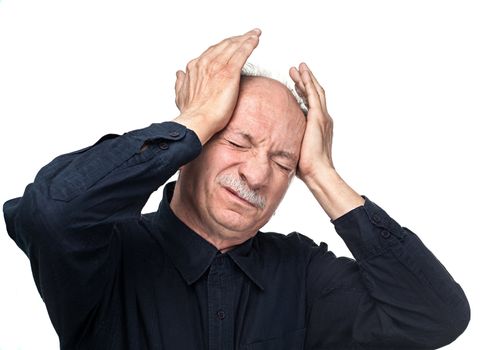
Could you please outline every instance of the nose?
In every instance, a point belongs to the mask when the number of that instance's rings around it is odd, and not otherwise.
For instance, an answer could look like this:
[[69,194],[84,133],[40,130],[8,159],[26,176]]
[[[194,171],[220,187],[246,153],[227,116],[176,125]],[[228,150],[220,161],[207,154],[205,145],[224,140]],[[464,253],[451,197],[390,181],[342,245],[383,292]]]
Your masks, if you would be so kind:
[[271,168],[267,157],[263,157],[257,154],[253,155],[242,161],[239,167],[239,174],[242,179],[247,182],[248,186],[253,190],[258,190],[266,185],[270,176]]

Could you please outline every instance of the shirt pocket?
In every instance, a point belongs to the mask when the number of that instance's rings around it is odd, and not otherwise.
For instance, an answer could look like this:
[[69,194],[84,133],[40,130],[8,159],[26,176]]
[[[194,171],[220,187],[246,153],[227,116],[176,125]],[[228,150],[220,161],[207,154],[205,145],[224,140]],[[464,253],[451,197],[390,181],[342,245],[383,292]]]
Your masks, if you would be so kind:
[[306,329],[305,328],[296,330],[278,337],[253,342],[242,346],[240,350],[304,350],[304,345],[305,335]]

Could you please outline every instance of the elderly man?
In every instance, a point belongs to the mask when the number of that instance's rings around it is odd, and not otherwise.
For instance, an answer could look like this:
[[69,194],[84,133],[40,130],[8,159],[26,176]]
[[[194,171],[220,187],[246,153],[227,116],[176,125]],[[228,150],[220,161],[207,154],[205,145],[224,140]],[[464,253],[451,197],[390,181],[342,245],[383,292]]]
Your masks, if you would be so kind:
[[[187,65],[186,71],[177,71],[176,101],[181,113],[174,121],[157,124],[119,136],[108,134],[91,147],[60,156],[41,169],[22,197],[7,201],[4,210],[9,234],[30,259],[34,278],[64,349],[431,349],[450,343],[466,328],[469,318],[469,307],[464,293],[440,263],[411,231],[402,227],[374,203],[353,191],[336,172],[331,158],[332,122],[327,109],[323,90],[306,64],[291,68],[290,75],[309,108],[304,114],[293,94],[282,84],[266,77],[241,77],[241,69],[259,41],[260,31],[256,29],[240,36],[229,38],[210,48]],[[285,235],[258,231],[273,215],[295,174],[308,186],[356,258],[336,258],[322,242],[320,246],[298,232]],[[180,169],[178,182],[167,184],[157,213],[140,214],[149,195]]]

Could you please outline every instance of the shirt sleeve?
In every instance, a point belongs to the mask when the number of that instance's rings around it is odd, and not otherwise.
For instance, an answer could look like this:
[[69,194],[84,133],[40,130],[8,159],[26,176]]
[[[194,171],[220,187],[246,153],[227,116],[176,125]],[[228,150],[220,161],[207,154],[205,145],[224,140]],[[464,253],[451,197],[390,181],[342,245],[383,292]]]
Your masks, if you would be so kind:
[[382,209],[365,197],[365,204],[333,221],[336,229],[356,259],[338,258],[328,251],[325,242],[313,248],[308,270],[308,313],[307,348],[360,349],[434,349],[448,344],[458,337],[467,326],[470,316],[470,309],[464,292],[442,265],[413,232],[401,226]]
[[81,332],[96,310],[98,302],[116,274],[121,246],[115,223],[140,218],[141,210],[151,193],[168,180],[180,167],[195,158],[201,151],[200,141],[194,132],[175,122],[155,123],[146,128],[129,132],[122,135],[106,135],[92,146],[56,158],[40,170],[33,183],[27,186],[22,197],[7,201],[3,208],[8,233],[29,258],[36,286],[47,307],[52,322],[61,339]]

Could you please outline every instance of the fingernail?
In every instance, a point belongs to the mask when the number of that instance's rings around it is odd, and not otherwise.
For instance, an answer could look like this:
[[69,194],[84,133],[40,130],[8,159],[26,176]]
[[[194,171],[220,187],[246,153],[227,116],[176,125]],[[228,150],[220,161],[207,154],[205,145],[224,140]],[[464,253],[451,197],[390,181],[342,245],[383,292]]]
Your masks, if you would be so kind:
[[259,28],[256,28],[251,31],[254,31],[257,35],[261,35],[262,32],[261,31]]

